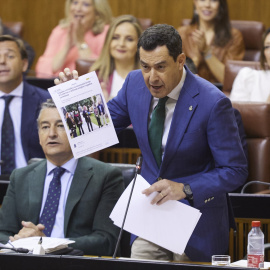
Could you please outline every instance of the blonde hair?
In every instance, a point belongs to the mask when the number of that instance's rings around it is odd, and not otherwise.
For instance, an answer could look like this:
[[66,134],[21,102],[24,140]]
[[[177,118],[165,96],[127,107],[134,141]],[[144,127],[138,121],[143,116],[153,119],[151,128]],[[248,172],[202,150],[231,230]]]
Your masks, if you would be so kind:
[[[91,71],[98,71],[99,80],[100,79],[104,81],[104,82],[108,81],[109,77],[113,72],[115,68],[115,64],[113,59],[110,53],[110,46],[116,27],[123,23],[127,22],[133,25],[137,33],[138,37],[139,38],[142,32],[142,29],[138,19],[131,15],[123,15],[114,19],[110,26],[106,36],[103,48],[99,58],[97,59],[91,68]],[[134,69],[140,68],[139,67],[139,63],[138,52],[137,52],[134,59]]]
[[[91,31],[96,35],[101,34],[99,33],[103,32],[104,27],[106,24],[110,24],[112,17],[112,12],[109,4],[107,0],[92,0],[92,4],[94,5],[96,16],[93,27],[92,27]],[[58,23],[64,28],[69,26],[70,22],[70,8],[71,2],[74,0],[66,0],[65,7],[65,16],[67,16]]]

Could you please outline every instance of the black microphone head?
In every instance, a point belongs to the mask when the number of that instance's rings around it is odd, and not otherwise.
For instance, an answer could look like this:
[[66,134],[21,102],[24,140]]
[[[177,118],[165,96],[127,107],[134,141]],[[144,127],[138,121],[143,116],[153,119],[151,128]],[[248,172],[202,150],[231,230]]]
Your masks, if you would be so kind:
[[142,162],[143,159],[142,156],[139,156],[136,163],[136,173],[139,174],[141,170]]

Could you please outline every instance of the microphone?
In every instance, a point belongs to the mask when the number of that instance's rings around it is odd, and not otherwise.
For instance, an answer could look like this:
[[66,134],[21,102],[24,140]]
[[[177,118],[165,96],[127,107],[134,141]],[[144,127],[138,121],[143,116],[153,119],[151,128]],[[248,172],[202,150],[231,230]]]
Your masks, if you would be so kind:
[[136,180],[138,173],[139,175],[141,171],[142,159],[143,161],[142,156],[139,156],[137,160],[136,165],[134,179],[130,193],[129,198],[125,212],[122,224],[119,235],[117,241],[117,242],[114,253],[112,257],[112,258],[116,258],[117,251],[118,251],[121,239],[126,218],[130,203],[134,188]]
[[251,181],[247,183],[246,183],[243,187],[241,191],[241,194],[243,194],[245,190],[249,185],[254,184],[260,184],[270,186],[270,183],[266,182],[258,181]]
[[0,251],[2,249],[7,249],[12,250],[18,253],[29,253],[29,250],[24,248],[14,248],[4,247],[0,247]]

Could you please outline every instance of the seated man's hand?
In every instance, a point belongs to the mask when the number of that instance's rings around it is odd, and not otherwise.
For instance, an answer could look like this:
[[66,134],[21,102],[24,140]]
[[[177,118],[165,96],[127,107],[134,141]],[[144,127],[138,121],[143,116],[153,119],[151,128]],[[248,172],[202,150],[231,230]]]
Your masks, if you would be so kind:
[[23,228],[18,232],[18,234],[9,237],[10,241],[14,241],[19,239],[28,237],[39,236],[45,237],[46,236],[43,232],[43,231],[45,228],[45,226],[41,224],[36,225],[31,222],[28,222],[22,221]]
[[64,71],[65,72],[60,72],[59,75],[59,80],[57,77],[54,81],[55,84],[57,85],[61,83],[65,82],[69,80],[76,79],[78,79],[78,74],[77,70],[73,70],[72,73],[69,68],[65,68]]
[[150,204],[155,204],[160,205],[164,203],[169,200],[180,200],[185,198],[186,196],[184,192],[183,191],[183,186],[185,186],[181,183],[178,183],[167,179],[163,179],[163,180],[158,181],[153,184],[148,188],[141,192],[147,196],[149,196],[153,191],[159,192],[153,199]]

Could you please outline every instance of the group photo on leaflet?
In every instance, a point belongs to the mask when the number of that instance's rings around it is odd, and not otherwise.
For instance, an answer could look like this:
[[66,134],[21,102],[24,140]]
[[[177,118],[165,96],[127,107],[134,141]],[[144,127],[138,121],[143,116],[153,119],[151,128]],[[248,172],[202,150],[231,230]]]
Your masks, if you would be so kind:
[[[145,269],[195,268],[266,269],[270,268],[270,216],[267,206],[270,202],[270,26],[268,1],[242,0],[190,0],[177,2],[157,0],[129,0],[129,5],[120,0],[60,0],[52,5],[44,0],[27,6],[27,0],[21,0],[13,14],[11,3],[0,3],[6,10],[0,18],[0,268],[17,270],[25,259],[25,267],[31,269],[47,269],[54,261],[52,269],[105,268],[132,268],[141,267]],[[36,16],[29,11],[30,7],[41,16]],[[45,15],[49,21],[45,24],[41,21]]]

